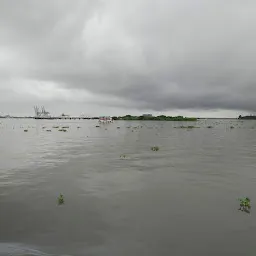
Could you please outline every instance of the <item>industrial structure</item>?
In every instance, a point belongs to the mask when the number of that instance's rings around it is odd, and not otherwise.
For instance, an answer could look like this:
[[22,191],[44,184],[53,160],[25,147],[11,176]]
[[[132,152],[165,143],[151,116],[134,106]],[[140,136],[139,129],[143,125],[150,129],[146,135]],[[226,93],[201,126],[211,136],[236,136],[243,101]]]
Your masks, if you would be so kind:
[[41,107],[41,110],[38,106],[34,106],[35,115],[35,119],[52,119],[52,116],[51,118],[50,113],[45,110],[44,106]]

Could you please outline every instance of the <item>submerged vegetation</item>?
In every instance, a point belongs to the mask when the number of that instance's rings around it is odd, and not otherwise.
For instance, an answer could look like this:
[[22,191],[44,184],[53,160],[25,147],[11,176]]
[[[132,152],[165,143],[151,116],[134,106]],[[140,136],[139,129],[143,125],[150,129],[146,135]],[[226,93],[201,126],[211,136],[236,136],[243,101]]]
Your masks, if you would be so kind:
[[152,149],[150,150],[155,151],[159,151],[159,147],[158,146],[154,146],[150,148]]
[[59,205],[65,204],[64,203],[64,196],[61,194],[60,194],[57,200]]
[[140,120],[149,121],[197,121],[197,118],[192,118],[180,116],[167,116],[163,115],[157,116],[146,115],[138,116],[127,115],[125,116],[113,117],[113,120],[127,120],[136,121]]
[[240,208],[237,210],[245,211],[243,212],[250,213],[251,206],[251,202],[249,198],[247,197],[243,198],[241,198],[239,199],[240,203]]

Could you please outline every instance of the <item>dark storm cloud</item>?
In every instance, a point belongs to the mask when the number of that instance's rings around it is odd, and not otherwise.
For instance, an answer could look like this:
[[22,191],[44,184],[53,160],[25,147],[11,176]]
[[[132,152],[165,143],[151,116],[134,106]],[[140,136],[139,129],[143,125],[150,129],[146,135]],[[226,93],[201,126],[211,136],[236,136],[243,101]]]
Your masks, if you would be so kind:
[[[0,76],[6,74],[22,79],[51,82],[71,91],[75,89],[88,92],[96,96],[110,96],[110,101],[106,105],[121,106],[125,105],[130,108],[147,109],[158,111],[173,109],[228,109],[256,111],[256,57],[256,5],[255,1],[185,0],[159,0],[140,0],[136,1],[109,0],[73,1],[1,0],[0,5],[0,47],[6,47],[15,53],[13,66],[9,63],[8,68],[0,66]],[[111,103],[111,97],[120,99]]]

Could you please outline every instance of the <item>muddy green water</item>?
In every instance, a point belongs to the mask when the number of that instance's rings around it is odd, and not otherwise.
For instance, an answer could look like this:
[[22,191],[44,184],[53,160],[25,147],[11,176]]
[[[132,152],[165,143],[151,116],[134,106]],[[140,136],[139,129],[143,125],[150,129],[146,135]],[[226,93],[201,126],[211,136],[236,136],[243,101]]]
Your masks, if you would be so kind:
[[[256,200],[256,121],[202,120],[197,123],[155,122],[124,122],[120,121],[97,128],[97,121],[64,121],[16,120],[0,119],[0,255],[22,256],[26,255],[119,256],[175,256],[194,255],[199,256],[256,255],[256,209],[254,209]],[[250,196],[252,203],[252,212],[248,214],[238,211],[239,202],[236,200],[241,196]],[[60,193],[64,195],[65,205],[57,206],[57,198]],[[175,129],[181,125],[195,125],[201,127],[196,129]],[[70,127],[66,133],[52,127],[56,125]],[[151,146],[157,146],[161,149],[156,152],[151,151]],[[120,154],[126,154],[126,159],[120,159]],[[209,124],[214,128],[208,129]]]

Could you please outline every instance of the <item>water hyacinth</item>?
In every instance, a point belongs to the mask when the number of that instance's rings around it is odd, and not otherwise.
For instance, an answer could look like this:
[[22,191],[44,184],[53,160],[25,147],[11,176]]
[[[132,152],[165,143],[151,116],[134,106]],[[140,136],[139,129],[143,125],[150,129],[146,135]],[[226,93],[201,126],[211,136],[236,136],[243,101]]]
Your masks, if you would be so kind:
[[245,211],[243,212],[250,213],[251,206],[251,202],[249,198],[247,197],[243,198],[239,198],[240,204],[240,208],[237,210]]
[[60,129],[57,131],[63,132],[67,132],[67,130],[65,129]]
[[159,151],[159,147],[158,146],[154,146],[150,148],[152,149],[150,150],[155,151]]
[[61,193],[58,198],[58,204],[60,205],[64,204],[64,197]]

